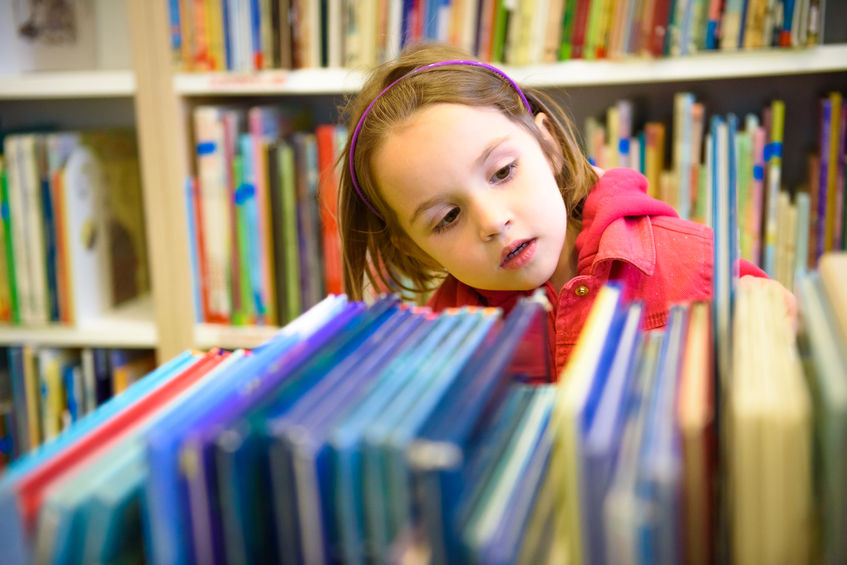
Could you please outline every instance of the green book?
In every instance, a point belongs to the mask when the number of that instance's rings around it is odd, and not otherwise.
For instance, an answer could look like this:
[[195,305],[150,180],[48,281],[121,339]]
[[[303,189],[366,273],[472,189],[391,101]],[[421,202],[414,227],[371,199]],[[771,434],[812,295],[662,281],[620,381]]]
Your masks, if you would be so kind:
[[492,60],[495,62],[504,62],[506,39],[510,10],[505,7],[505,0],[497,0],[497,5],[495,19],[493,23],[492,54]]
[[301,308],[300,286],[299,277],[300,270],[299,263],[297,208],[295,178],[295,160],[293,148],[290,144],[284,143],[279,146],[278,153],[280,188],[284,237],[282,242],[283,248],[283,260],[285,272],[285,279],[279,282],[283,285],[281,294],[285,296],[286,315],[280,322],[285,323],[299,316]]
[[232,318],[233,324],[238,325],[250,324],[253,312],[252,308],[250,271],[249,229],[255,229],[255,224],[251,223],[249,216],[251,201],[255,202],[255,192],[253,186],[244,184],[243,155],[235,155],[233,159],[233,169],[236,188],[235,194],[237,247],[239,260],[239,271],[238,298],[234,297]]
[[560,49],[558,59],[563,61],[571,59],[572,50],[574,17],[577,0],[565,0],[566,4],[562,22],[562,31],[560,45]]
[[0,249],[0,258],[5,264],[0,267],[0,276],[6,277],[8,288],[10,313],[12,323],[20,324],[20,316],[17,291],[13,243],[7,180],[7,171],[5,166],[0,165],[0,223],[3,227],[0,231],[0,238],[2,238],[2,249]]

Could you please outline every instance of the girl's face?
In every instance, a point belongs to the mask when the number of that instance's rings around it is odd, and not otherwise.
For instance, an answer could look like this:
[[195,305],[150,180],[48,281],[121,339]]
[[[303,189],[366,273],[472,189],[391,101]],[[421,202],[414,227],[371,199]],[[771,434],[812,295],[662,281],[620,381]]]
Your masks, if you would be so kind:
[[[473,287],[488,290],[531,290],[552,278],[558,289],[565,282],[570,250],[564,249],[567,213],[551,166],[536,137],[495,109],[454,104],[437,104],[423,108],[389,134],[374,156],[373,164],[378,186],[388,205],[395,211],[406,234],[426,253],[457,279]],[[543,123],[545,117],[540,113],[535,119],[543,134],[550,135]]]

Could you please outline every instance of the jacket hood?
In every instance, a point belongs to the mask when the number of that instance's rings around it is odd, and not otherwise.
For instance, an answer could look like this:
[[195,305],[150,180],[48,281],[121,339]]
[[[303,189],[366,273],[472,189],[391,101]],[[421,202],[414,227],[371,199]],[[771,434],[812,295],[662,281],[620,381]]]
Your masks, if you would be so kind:
[[591,266],[603,244],[603,235],[609,226],[618,220],[629,217],[658,216],[679,216],[672,206],[649,196],[647,192],[647,178],[633,169],[617,168],[605,172],[586,198],[583,210],[583,221],[581,230],[575,242],[575,248],[577,252],[577,271],[581,273]]

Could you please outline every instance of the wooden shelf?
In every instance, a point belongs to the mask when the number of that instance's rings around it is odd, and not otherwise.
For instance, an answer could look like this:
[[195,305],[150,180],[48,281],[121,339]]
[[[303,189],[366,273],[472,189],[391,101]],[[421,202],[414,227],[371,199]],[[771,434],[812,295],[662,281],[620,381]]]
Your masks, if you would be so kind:
[[[499,66],[522,85],[537,87],[572,87],[702,80],[847,71],[847,43],[803,49],[775,49],[754,51],[701,53],[690,56],[658,59],[634,58],[618,61],[589,61],[581,60],[517,67]],[[177,94],[188,96],[226,95],[230,96],[251,95],[292,95],[339,94],[355,92],[361,87],[365,77],[364,73],[346,69],[306,69],[290,71],[281,70],[252,73],[179,73],[174,76],[174,88]]]
[[59,324],[50,324],[42,326],[30,326],[0,325],[0,345],[29,344],[48,346],[75,347],[146,348],[155,348],[158,344],[157,333],[154,321],[152,301],[148,295],[117,308],[101,318],[76,326],[67,326]]
[[196,324],[195,329],[195,347],[199,349],[208,349],[214,347],[220,347],[228,349],[236,349],[241,348],[252,349],[264,343],[280,330],[280,327],[268,326],[231,326],[216,324]]
[[18,75],[0,75],[0,100],[24,99],[26,100],[39,99],[101,98],[130,97],[135,94],[135,79],[133,71],[118,71],[38,72]]

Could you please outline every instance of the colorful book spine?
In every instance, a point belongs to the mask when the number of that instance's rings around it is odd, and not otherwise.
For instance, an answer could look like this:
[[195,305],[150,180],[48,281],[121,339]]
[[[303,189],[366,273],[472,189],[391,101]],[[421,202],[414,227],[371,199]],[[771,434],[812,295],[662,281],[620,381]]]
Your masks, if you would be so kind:
[[773,277],[775,266],[775,244],[778,227],[777,222],[777,201],[781,185],[781,177],[785,108],[784,101],[776,100],[771,103],[771,123],[769,144],[765,148],[765,159],[767,170],[766,203],[766,210],[764,244],[764,255],[763,268],[768,275]]
[[841,146],[840,136],[841,124],[842,95],[837,92],[832,92],[828,95],[829,105],[829,125],[828,132],[822,133],[829,136],[826,178],[826,215],[823,251],[830,251],[835,248],[836,236],[836,217],[838,210],[839,191],[838,182],[838,166],[840,159],[839,150]]

